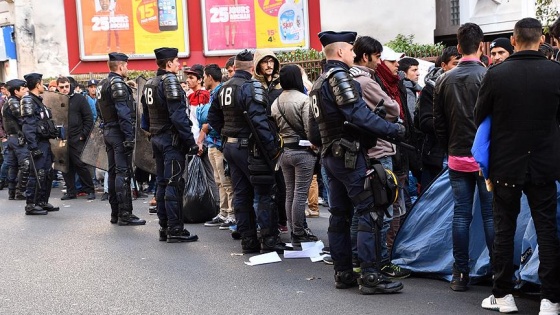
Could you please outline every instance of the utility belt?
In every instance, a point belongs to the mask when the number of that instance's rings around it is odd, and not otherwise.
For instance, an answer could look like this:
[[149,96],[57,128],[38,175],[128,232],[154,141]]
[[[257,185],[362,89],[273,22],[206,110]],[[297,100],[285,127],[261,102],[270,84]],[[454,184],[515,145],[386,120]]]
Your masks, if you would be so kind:
[[331,146],[331,150],[333,157],[338,158],[344,158],[345,168],[350,169],[355,169],[359,152],[360,152],[360,145],[359,141],[350,141],[343,138],[333,141]]

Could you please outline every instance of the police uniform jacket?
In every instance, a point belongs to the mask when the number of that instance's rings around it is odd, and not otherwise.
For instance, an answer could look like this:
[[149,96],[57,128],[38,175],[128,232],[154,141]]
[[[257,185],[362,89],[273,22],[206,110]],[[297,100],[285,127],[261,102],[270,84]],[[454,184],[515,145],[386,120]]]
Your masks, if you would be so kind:
[[560,63],[548,60],[543,54],[537,51],[521,51],[513,54],[503,62],[490,68],[484,78],[474,113],[477,126],[489,115],[492,116],[489,177],[499,184],[521,184],[528,179],[534,183],[544,183],[560,179],[560,131],[559,127],[560,117]]

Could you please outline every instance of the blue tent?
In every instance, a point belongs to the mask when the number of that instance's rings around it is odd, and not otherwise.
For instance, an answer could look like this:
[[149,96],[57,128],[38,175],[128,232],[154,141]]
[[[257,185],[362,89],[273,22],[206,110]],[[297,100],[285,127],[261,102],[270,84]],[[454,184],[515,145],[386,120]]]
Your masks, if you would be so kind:
[[[448,171],[444,170],[418,199],[403,223],[396,237],[393,247],[393,263],[411,269],[413,272],[450,281],[451,277],[453,261],[452,248],[452,222],[454,205]],[[515,239],[514,264],[521,267],[518,273],[519,280],[538,284],[538,249],[536,245],[536,237],[526,197],[523,196]],[[488,250],[486,248],[482,223],[477,197],[475,197],[475,204],[470,236],[470,272],[471,282],[475,282],[483,277],[491,275]],[[557,183],[558,188],[560,193],[560,187]],[[522,252],[524,258],[522,263]]]

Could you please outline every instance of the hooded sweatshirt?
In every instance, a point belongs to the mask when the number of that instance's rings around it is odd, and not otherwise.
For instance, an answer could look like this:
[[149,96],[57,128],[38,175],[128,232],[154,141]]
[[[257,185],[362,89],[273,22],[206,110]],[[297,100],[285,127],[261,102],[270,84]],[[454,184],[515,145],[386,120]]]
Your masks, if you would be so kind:
[[[280,84],[279,77],[280,63],[273,51],[269,49],[257,49],[254,54],[254,67],[255,69],[253,77],[260,82],[264,87],[267,92],[269,105],[269,107],[280,94],[282,92],[282,88]],[[265,77],[261,72],[259,68],[259,63],[267,56],[274,58],[274,68],[271,81],[267,81]]]
[[[392,122],[396,121],[400,113],[400,107],[396,100],[391,98],[384,92],[379,84],[373,79],[374,71],[368,67],[362,66],[353,66],[350,70],[350,72],[356,81],[360,84],[362,91],[362,96],[367,105],[372,111],[376,109],[378,104],[383,100],[385,109],[387,113],[385,120]],[[368,157],[373,158],[380,158],[393,155],[396,153],[396,149],[395,145],[383,140],[378,139],[376,146],[368,150]]]

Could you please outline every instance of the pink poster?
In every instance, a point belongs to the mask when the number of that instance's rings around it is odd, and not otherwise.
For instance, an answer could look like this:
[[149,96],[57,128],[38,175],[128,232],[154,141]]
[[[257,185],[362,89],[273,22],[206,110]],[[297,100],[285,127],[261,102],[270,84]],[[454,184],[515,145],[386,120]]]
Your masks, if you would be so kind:
[[203,9],[205,13],[207,47],[208,51],[226,51],[230,50],[235,51],[246,48],[256,48],[254,0],[206,0]]

